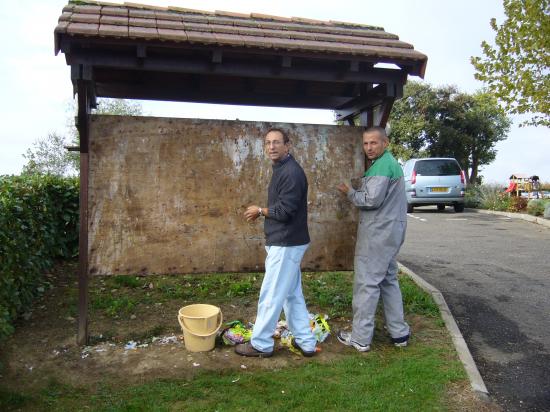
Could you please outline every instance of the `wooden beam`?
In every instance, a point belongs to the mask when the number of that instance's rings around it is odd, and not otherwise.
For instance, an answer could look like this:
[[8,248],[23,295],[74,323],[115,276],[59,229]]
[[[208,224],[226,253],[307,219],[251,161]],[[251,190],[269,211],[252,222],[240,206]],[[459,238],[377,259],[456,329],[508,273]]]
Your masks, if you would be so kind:
[[292,65],[292,58],[289,56],[288,55],[284,55],[282,58],[282,60],[281,64],[283,68],[290,68]]
[[378,126],[385,127],[389,118],[393,104],[395,100],[395,97],[387,97],[379,106],[375,107],[374,112],[374,116],[373,123]]
[[365,94],[359,97],[348,100],[344,105],[336,108],[336,119],[340,121],[355,117],[369,108],[376,106],[382,103],[387,93],[387,89],[385,84],[381,84],[367,91],[363,91]]
[[97,94],[101,97],[142,99],[147,100],[160,100],[186,102],[207,103],[241,105],[304,108],[325,109],[331,110],[347,102],[350,98],[335,96],[313,96],[303,93],[304,89],[299,89],[292,94],[262,92],[257,90],[251,82],[245,83],[245,87],[241,90],[221,89],[211,90],[204,88],[198,90],[185,84],[180,85],[174,84],[169,88],[154,82],[144,82],[137,84],[119,82],[115,84],[96,83]]
[[[246,60],[251,61],[263,58],[286,56],[290,56],[293,60],[297,59],[313,61],[317,64],[342,60],[342,55],[338,53],[332,53],[328,51],[316,52],[310,51],[286,50],[240,46],[233,46],[203,45],[187,43],[161,41],[163,42],[146,41],[148,49],[154,50],[155,55],[172,55],[177,53],[186,52],[193,54],[204,52],[216,48],[221,48],[225,51],[230,51],[232,55],[238,54],[246,56]],[[113,51],[120,53],[127,49],[135,50],[136,41],[122,38],[99,38],[62,35],[59,40],[60,50],[66,55],[79,48],[91,51],[99,49],[106,52]],[[417,61],[406,58],[393,57],[388,59],[387,63],[392,63],[401,68],[408,74],[424,76],[426,61]],[[356,55],[352,58],[359,61],[361,68],[374,65],[382,60],[379,56],[362,56]]]
[[217,64],[222,63],[222,51],[218,49],[212,52],[212,62]]
[[378,68],[370,68],[356,72],[348,70],[343,71],[328,65],[308,63],[300,65],[294,64],[290,67],[276,67],[271,62],[263,60],[241,61],[236,61],[225,59],[219,64],[213,66],[211,58],[207,59],[195,56],[148,56],[141,64],[134,55],[106,51],[100,52],[93,50],[76,50],[68,56],[69,65],[79,64],[93,66],[98,66],[103,68],[138,70],[148,72],[185,73],[199,73],[203,74],[214,73],[220,75],[273,79],[283,79],[317,81],[345,83],[349,82],[366,83],[404,83],[407,73],[401,70]]
[[147,57],[147,49],[145,45],[143,44],[138,44],[136,50],[136,56],[139,58],[143,59]]

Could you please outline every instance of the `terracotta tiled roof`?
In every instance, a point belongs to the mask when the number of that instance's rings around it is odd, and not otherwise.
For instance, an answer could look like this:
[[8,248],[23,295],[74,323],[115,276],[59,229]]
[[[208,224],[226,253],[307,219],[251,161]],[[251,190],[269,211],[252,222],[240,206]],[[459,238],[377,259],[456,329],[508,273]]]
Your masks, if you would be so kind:
[[130,40],[211,45],[226,47],[240,47],[284,50],[294,52],[339,55],[358,58],[371,58],[381,62],[402,64],[404,62],[412,63],[413,68],[410,73],[423,76],[427,57],[414,49],[412,45],[399,40],[398,36],[386,32],[380,27],[333,21],[320,21],[296,17],[288,18],[255,13],[243,14],[224,11],[213,12],[172,7],[165,8],[129,3],[119,5],[111,3],[78,1],[65,6],[56,29],[56,54],[59,50],[58,36],[62,35],[122,39]]

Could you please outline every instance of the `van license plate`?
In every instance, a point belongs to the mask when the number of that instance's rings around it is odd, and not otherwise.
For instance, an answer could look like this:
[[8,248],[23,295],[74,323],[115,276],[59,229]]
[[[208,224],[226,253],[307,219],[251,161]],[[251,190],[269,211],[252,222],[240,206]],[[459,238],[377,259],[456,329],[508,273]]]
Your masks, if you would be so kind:
[[446,192],[448,191],[448,187],[433,187],[432,189],[431,187],[431,192]]

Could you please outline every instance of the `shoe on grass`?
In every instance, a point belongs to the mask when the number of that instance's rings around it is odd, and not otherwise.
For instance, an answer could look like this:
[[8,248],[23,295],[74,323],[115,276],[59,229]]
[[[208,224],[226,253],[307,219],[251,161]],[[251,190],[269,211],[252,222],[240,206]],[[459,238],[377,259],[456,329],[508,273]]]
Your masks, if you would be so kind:
[[236,345],[235,350],[236,353],[242,356],[249,357],[258,357],[265,358],[270,357],[273,355],[273,351],[269,352],[263,352],[258,350],[252,346],[250,342],[245,343]]
[[290,344],[299,351],[300,351],[303,356],[306,357],[311,357],[315,355],[316,351],[306,351],[301,348],[297,343],[293,337]]
[[395,347],[407,347],[409,342],[410,334],[406,334],[408,335],[398,338],[392,338],[392,343],[393,343]]
[[352,340],[352,333],[350,332],[340,331],[337,333],[337,337],[338,341],[347,346],[351,346],[353,347],[360,352],[366,352],[370,350],[370,345],[363,345],[359,343]]

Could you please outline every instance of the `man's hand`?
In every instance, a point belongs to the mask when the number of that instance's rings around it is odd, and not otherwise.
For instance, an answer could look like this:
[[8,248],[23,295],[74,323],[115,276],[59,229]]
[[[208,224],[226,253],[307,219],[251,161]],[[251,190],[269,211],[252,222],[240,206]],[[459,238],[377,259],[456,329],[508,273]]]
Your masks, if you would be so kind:
[[246,211],[244,212],[244,216],[247,222],[250,222],[256,220],[260,215],[260,207],[255,205],[252,205],[247,207]]
[[340,183],[337,187],[338,190],[343,193],[346,194],[349,192],[350,188],[344,183]]

